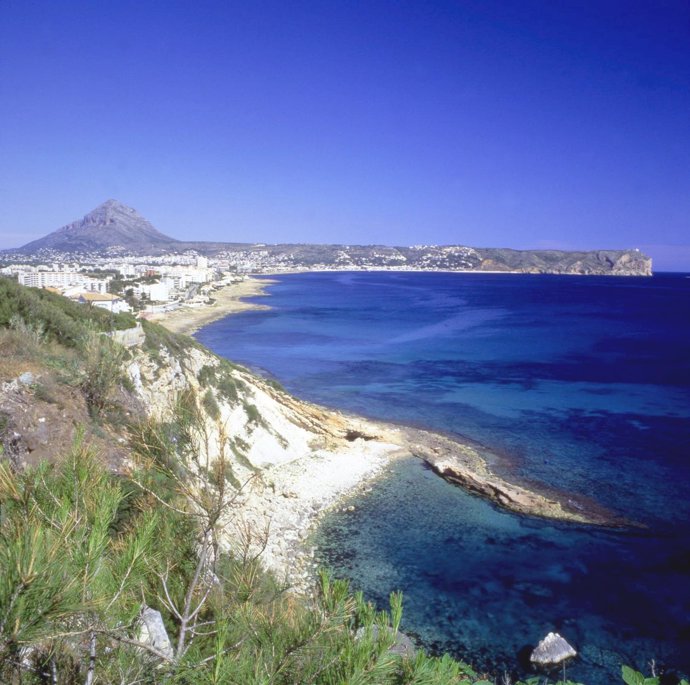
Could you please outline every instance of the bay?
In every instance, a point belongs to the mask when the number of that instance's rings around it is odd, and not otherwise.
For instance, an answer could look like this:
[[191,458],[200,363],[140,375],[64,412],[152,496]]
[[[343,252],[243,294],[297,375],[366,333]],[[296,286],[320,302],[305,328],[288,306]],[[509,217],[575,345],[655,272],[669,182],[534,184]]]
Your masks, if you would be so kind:
[[549,630],[558,630],[581,651],[571,675],[593,684],[617,679],[621,661],[648,671],[649,660],[690,672],[690,280],[682,275],[660,275],[649,279],[478,274],[360,272],[282,275],[268,288],[270,311],[251,311],[218,321],[201,330],[196,336],[217,353],[275,376],[293,393],[311,401],[381,419],[410,423],[479,441],[500,456],[496,466],[508,477],[587,496],[637,522],[641,527],[613,531],[512,515],[443,482],[416,460],[396,464],[371,492],[357,498],[354,512],[331,514],[319,529],[319,557],[382,606],[394,588],[405,592],[404,628],[434,652],[448,651],[492,672],[522,672],[519,658]]

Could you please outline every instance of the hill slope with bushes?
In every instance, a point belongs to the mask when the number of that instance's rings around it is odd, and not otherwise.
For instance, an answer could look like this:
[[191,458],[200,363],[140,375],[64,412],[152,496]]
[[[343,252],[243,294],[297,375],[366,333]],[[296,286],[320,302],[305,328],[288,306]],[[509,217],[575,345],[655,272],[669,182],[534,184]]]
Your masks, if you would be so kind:
[[[392,592],[389,611],[377,611],[343,582],[301,568],[289,576],[279,571],[300,565],[288,536],[303,514],[299,492],[293,493],[279,475],[295,466],[314,470],[334,454],[350,460],[362,449],[365,426],[288,397],[279,387],[211,354],[191,339],[145,323],[145,344],[126,350],[106,335],[111,329],[133,323],[0,279],[0,680],[9,684],[242,684],[484,684],[498,681],[448,657],[431,657],[416,649],[399,631],[403,597]],[[653,685],[659,681],[626,669],[624,676],[629,685]],[[304,472],[298,469],[290,487],[297,489]],[[272,529],[261,516],[270,513]]]

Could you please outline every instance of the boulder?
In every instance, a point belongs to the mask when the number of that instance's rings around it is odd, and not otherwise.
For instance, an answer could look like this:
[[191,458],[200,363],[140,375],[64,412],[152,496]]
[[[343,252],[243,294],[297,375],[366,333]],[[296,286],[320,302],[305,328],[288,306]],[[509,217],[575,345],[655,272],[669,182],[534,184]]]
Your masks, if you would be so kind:
[[18,378],[19,383],[26,386],[30,386],[35,382],[35,378],[33,373],[28,371],[21,374]]
[[145,607],[142,612],[140,619],[138,641],[154,648],[168,659],[172,659],[174,654],[172,646],[160,612],[149,607]]
[[576,656],[577,652],[563,637],[556,633],[550,632],[537,646],[532,652],[529,660],[533,663],[538,664],[543,666],[556,665],[569,658]]

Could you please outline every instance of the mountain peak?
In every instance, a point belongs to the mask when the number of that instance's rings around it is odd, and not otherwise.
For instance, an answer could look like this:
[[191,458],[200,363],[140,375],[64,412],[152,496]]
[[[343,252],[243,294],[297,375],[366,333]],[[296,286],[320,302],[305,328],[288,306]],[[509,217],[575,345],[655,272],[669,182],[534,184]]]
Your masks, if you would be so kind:
[[97,223],[102,221],[109,224],[114,222],[119,217],[133,219],[146,223],[153,228],[147,220],[138,213],[135,209],[124,204],[114,199],[108,199],[83,217],[82,222]]
[[70,253],[112,250],[120,252],[155,253],[175,248],[178,241],[161,233],[134,209],[111,197],[80,219],[69,224],[40,239],[27,244],[20,248],[20,252],[33,253],[47,249]]
[[96,207],[93,211],[94,212],[101,210],[122,210],[132,212],[137,211],[132,208],[126,205],[115,199],[110,198]]
[[99,205],[93,210],[94,212],[103,209],[108,209],[127,212],[132,213],[137,213],[135,209],[113,198],[109,198],[104,202]]

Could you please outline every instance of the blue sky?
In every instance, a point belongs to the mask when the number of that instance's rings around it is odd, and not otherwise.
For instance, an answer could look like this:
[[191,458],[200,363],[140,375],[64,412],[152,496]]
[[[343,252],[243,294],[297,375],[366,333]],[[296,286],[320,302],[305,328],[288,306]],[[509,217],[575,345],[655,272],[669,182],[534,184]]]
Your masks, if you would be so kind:
[[644,248],[654,256],[656,268],[690,270],[690,10],[688,1],[531,0],[405,1],[351,1],[97,2],[2,0],[0,14],[0,247],[18,246],[70,222],[112,196],[137,209],[161,231],[178,238],[259,242],[428,243],[525,248]]

